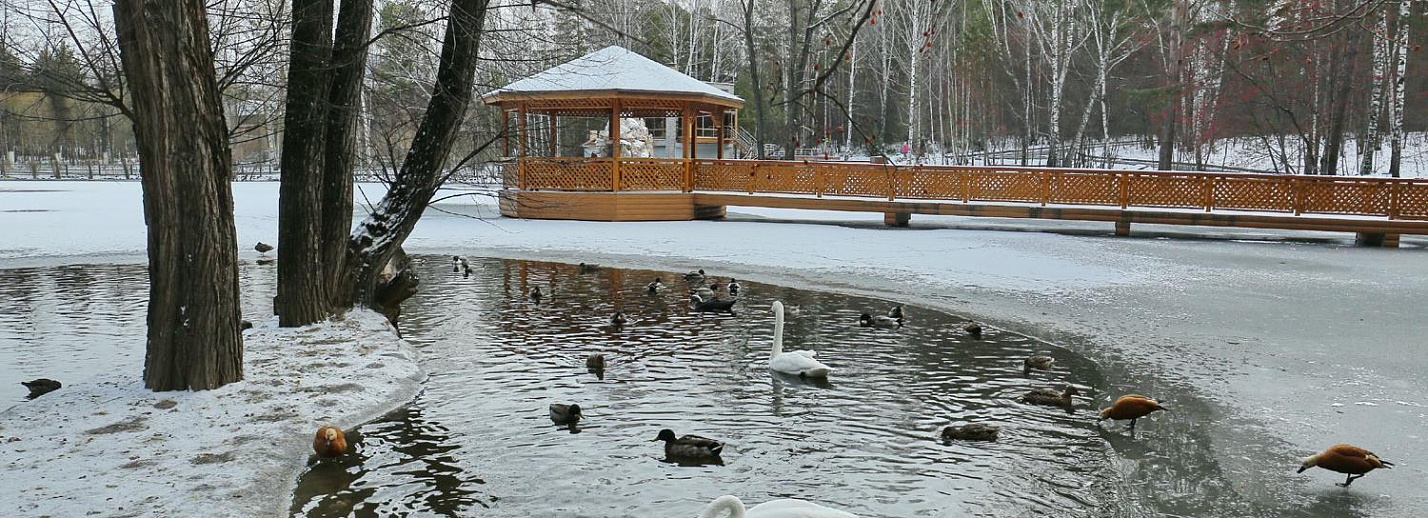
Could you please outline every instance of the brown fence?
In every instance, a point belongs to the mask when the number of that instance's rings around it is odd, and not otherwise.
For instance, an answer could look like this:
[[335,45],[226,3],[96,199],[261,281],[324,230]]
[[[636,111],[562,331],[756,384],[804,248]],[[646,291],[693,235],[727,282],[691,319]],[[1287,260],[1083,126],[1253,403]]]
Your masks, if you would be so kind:
[[[509,165],[506,185],[528,190],[605,191],[694,191],[852,197],[912,201],[1007,202],[1035,204],[1184,209],[1206,211],[1235,210],[1305,214],[1329,214],[1428,220],[1428,180],[1361,177],[1064,169],[973,166],[897,166],[852,162],[804,162],[792,161],[647,159],[573,158],[526,158]],[[516,172],[515,183],[508,178],[513,164]]]

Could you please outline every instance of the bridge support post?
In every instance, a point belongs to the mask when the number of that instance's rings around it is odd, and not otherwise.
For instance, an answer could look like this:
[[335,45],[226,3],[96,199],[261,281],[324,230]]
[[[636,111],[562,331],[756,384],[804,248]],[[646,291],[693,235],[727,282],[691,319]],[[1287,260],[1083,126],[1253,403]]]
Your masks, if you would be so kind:
[[908,227],[912,213],[900,212],[884,212],[884,221],[886,226],[893,227]]
[[1130,229],[1131,225],[1129,221],[1120,221],[1115,221],[1115,236],[1130,236]]
[[1357,232],[1355,242],[1356,246],[1373,247],[1398,248],[1399,243],[1400,234],[1363,232]]

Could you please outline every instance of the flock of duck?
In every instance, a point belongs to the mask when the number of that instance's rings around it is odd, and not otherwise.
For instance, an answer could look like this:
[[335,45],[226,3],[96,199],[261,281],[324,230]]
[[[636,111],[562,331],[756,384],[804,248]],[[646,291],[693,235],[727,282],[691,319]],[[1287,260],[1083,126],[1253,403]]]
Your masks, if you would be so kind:
[[[747,508],[736,496],[724,495],[709,503],[698,518],[715,518],[727,512],[733,518],[856,518],[850,513],[799,499],[777,499]],[[773,372],[805,379],[826,380],[836,369],[821,362],[813,350],[784,350],[785,305],[775,300],[770,307],[775,319],[768,367]],[[1348,478],[1338,486],[1346,487],[1369,471],[1394,466],[1368,450],[1347,444],[1338,444],[1302,460],[1299,472],[1315,466],[1345,474]],[[732,312],[742,289],[734,278],[720,284],[701,269],[683,275],[689,287],[689,309],[698,312]],[[662,441],[666,458],[675,462],[720,463],[724,442],[693,434],[679,435],[671,429],[661,429],[652,441]],[[1138,419],[1168,409],[1155,399],[1141,394],[1127,394],[1119,397],[1109,406],[1100,410],[1097,423],[1107,420],[1129,421],[1129,430],[1133,433]],[[1021,403],[1057,407],[1073,413],[1079,389],[1068,383],[1062,390],[1043,388],[1027,392],[1018,399]],[[981,422],[946,426],[941,432],[942,441],[996,441],[1000,431],[998,427]],[[314,449],[320,458],[335,457],[347,452],[347,444],[341,429],[324,425],[314,437]],[[550,421],[576,432],[584,416],[578,404],[554,403],[549,406]],[[860,314],[859,325],[863,327],[893,329],[902,327],[907,319],[902,306],[896,306],[885,315]],[[1032,372],[1050,370],[1055,360],[1052,356],[1039,354],[1025,358],[1022,363],[1023,375],[1030,376]],[[586,367],[591,372],[603,375],[606,365],[605,357],[599,353],[587,356]],[[975,338],[982,338],[982,326],[970,320],[961,326],[962,331]],[[465,259],[453,255],[453,271],[470,276],[470,265]],[[647,293],[657,294],[668,288],[658,277],[644,287]],[[610,317],[609,325],[618,329],[627,323],[626,314],[617,311]],[[539,304],[544,295],[538,286],[525,294],[533,304]],[[580,263],[580,273],[592,273],[598,266]]]

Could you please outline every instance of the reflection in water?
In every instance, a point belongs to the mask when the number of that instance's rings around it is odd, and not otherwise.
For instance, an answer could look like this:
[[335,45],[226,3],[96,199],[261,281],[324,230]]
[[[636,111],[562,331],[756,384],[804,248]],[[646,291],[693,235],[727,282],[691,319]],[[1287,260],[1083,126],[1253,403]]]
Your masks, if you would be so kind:
[[[655,276],[680,279],[676,274],[605,269],[582,274],[576,265],[503,260],[474,260],[472,277],[450,273],[445,258],[423,258],[424,290],[404,313],[403,328],[420,348],[431,378],[413,407],[450,430],[441,454],[456,458],[452,465],[491,481],[488,498],[465,492],[465,507],[437,500],[423,509],[488,516],[693,516],[712,495],[734,492],[753,502],[794,495],[873,516],[938,516],[953,508],[981,515],[1091,515],[1109,499],[1098,481],[1118,478],[1106,460],[1107,446],[1088,415],[1017,403],[1016,398],[1033,388],[1100,383],[1092,363],[1058,350],[1056,369],[1030,378],[1021,375],[1023,357],[1048,348],[1028,338],[989,329],[980,341],[964,334],[956,317],[910,307],[903,329],[861,328],[857,321],[863,312],[887,313],[891,303],[744,282],[734,314],[691,311],[683,280],[651,295],[644,287]],[[772,300],[800,308],[785,324],[786,348],[811,348],[836,371],[829,381],[774,375],[766,367],[772,339]],[[662,427],[726,441],[720,464],[666,462],[661,443],[649,441]],[[434,488],[431,474],[401,466],[371,467],[351,487],[388,487],[367,502],[388,502],[410,488]],[[959,421],[985,422],[1003,427],[1001,443],[940,443],[941,427]],[[551,402],[578,403],[584,414],[580,435],[550,424],[547,407]],[[328,516],[311,502],[334,500],[350,508],[351,489],[335,493],[303,492],[294,509],[300,514]],[[390,445],[403,442],[390,418],[363,428],[371,450],[374,435]],[[606,358],[605,369],[592,373],[585,360],[597,352]],[[619,310],[628,316],[625,326],[610,326],[610,317]],[[526,295],[539,286],[544,296],[537,305]],[[490,508],[470,510],[477,501]]]
[[[313,466],[301,479],[291,512],[305,516],[692,516],[715,495],[732,492],[751,502],[795,495],[870,516],[1369,516],[1381,497],[1322,484],[1307,489],[1293,485],[1292,468],[1219,457],[1204,422],[1221,418],[1212,406],[1187,395],[1175,395],[1175,413],[1159,413],[1132,435],[1119,425],[1096,426],[1095,410],[1112,400],[1094,364],[1065,351],[991,328],[977,341],[960,330],[961,319],[912,306],[903,329],[860,329],[858,315],[886,313],[889,302],[745,283],[735,314],[690,312],[686,286],[678,274],[603,268],[582,274],[574,265],[502,260],[475,260],[471,277],[445,271],[449,257],[419,258],[425,283],[403,314],[407,337],[421,349],[430,380],[413,404],[365,426],[357,454]],[[144,265],[88,265],[0,270],[0,387],[12,387],[0,406],[24,403],[21,381],[41,377],[78,381],[114,369],[141,372],[147,291]],[[771,375],[767,368],[775,298],[792,307],[784,334],[789,348],[810,348],[837,370],[827,383]],[[723,465],[682,466],[665,462],[662,447],[651,439],[662,427],[724,440]],[[245,319],[270,319],[274,268],[246,263],[240,266]],[[1073,414],[1016,401],[1030,389],[1063,387],[1067,382],[1086,388]],[[943,425],[975,421],[1002,427],[998,442],[940,442]],[[549,402],[579,402],[586,417],[577,435],[549,421]],[[1022,376],[1022,358],[1045,351],[1057,358],[1052,370]],[[592,352],[606,356],[605,369],[592,373],[582,364]],[[650,295],[643,286],[658,275],[671,280],[665,290]],[[618,330],[608,324],[614,311],[625,311],[629,321]],[[524,295],[538,285],[546,296],[537,306]],[[1247,477],[1263,484],[1252,488],[1230,485]]]

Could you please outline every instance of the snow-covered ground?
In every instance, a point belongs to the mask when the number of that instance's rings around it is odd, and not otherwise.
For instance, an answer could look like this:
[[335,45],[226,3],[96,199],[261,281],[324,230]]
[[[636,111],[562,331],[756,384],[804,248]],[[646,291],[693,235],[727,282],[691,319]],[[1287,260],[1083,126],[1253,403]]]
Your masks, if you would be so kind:
[[[1422,276],[1426,239],[1405,236],[1403,249],[1353,248],[1352,234],[1137,226],[1131,238],[1112,238],[1110,224],[915,216],[909,229],[885,229],[878,214],[731,208],[725,221],[614,223],[498,219],[492,199],[476,190],[434,206],[407,242],[410,252],[544,259],[677,271],[699,268],[760,282],[868,295],[969,315],[1000,327],[1051,340],[1096,360],[1112,385],[1103,391],[1155,393],[1173,407],[1208,406],[1209,410],[1191,413],[1224,440],[1203,446],[1223,461],[1224,476],[1246,495],[1280,492],[1288,485],[1305,501],[1331,497],[1330,476],[1316,472],[1294,475],[1299,458],[1337,442],[1359,443],[1400,464],[1352,486],[1372,515],[1417,516],[1428,514],[1428,489],[1422,488],[1428,456],[1423,430],[1428,421],[1428,378],[1411,358],[1424,344],[1419,306],[1428,295],[1428,277]],[[359,349],[342,356],[273,355],[273,342],[343,330],[337,324],[306,330],[279,330],[268,324],[248,336],[248,381],[212,394],[152,394],[143,391],[132,372],[65,384],[66,398],[43,398],[0,413],[0,451],[7,482],[0,482],[0,501],[17,501],[37,514],[80,515],[120,498],[139,509],[195,509],[205,504],[205,514],[245,516],[281,512],[315,424],[326,418],[346,427],[407,399],[419,374],[406,348],[375,324],[345,331],[341,339],[373,345],[366,355],[386,355],[383,381],[361,381],[357,391],[342,378],[373,363]],[[0,268],[102,261],[143,261],[144,231],[137,182],[25,182],[0,183]],[[277,183],[239,183],[235,193],[240,248],[276,236]],[[321,404],[338,392],[371,397],[340,416]],[[238,433],[209,423],[238,426],[287,405],[294,413]],[[228,453],[261,458],[213,474],[205,462]],[[346,367],[301,372],[319,361]],[[380,187],[364,186],[365,198],[379,199]],[[150,451],[176,449],[147,465]],[[153,408],[165,399],[178,403],[173,409]],[[46,470],[66,476],[37,481]],[[197,445],[177,445],[197,433]],[[328,387],[310,393],[293,387]]]

